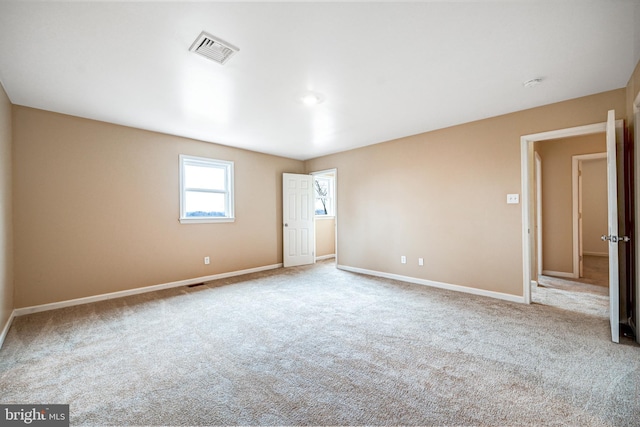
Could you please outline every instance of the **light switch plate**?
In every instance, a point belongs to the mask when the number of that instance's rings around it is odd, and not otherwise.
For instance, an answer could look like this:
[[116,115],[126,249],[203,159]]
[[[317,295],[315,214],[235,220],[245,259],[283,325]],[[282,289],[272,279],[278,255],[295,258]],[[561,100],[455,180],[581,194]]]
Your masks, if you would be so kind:
[[519,202],[519,194],[508,194],[507,197],[507,204],[518,204]]

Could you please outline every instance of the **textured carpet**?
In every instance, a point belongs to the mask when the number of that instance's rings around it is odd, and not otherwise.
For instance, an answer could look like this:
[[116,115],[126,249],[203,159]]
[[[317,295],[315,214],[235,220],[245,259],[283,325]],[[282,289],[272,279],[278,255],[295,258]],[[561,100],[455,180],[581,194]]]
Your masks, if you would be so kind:
[[70,403],[72,425],[439,425],[636,426],[640,424],[640,348],[628,341],[619,345],[610,343],[607,318],[538,304],[524,305],[354,274],[335,269],[330,261],[311,266],[277,270],[217,281],[198,287],[184,287],[15,318],[0,356],[0,403]]
[[[532,289],[532,303],[555,307],[564,310],[578,314],[584,314],[601,318],[607,322],[609,321],[609,304],[608,289],[597,286],[593,286],[593,292],[589,292],[584,286],[590,286],[584,284],[580,290],[574,290],[569,285],[567,290],[563,285],[557,287],[555,286],[541,285]],[[541,279],[545,276],[540,276]]]
[[555,307],[570,311],[592,315],[608,319],[609,315],[608,262],[608,257],[584,256],[584,277],[573,279],[542,275],[538,276],[538,286],[532,289],[532,302]]

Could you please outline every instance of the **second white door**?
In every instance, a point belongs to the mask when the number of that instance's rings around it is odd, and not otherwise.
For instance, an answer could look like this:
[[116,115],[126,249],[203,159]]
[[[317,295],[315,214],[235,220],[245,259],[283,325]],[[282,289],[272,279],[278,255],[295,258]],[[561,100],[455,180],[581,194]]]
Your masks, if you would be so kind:
[[314,195],[313,190],[313,177],[309,175],[294,174],[284,173],[283,178],[283,266],[288,267],[315,263]]

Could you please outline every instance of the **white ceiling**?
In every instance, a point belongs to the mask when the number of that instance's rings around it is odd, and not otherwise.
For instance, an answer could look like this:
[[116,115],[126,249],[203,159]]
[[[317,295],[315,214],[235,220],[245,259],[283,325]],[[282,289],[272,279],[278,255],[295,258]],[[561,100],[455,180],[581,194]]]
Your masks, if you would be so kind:
[[[146,2],[12,1],[0,0],[0,81],[15,104],[198,139],[298,159],[309,158],[550,103],[624,87],[640,57],[640,1],[504,1],[347,2]],[[188,51],[190,46],[203,29],[241,49],[224,67]],[[326,101],[312,108],[299,100],[306,91],[319,92]],[[523,88],[524,80],[543,77],[543,84],[534,88]]]

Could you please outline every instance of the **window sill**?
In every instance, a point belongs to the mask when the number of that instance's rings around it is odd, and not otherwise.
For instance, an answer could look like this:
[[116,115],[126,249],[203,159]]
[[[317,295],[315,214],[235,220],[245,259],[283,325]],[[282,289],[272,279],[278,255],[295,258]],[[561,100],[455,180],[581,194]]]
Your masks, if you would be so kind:
[[214,223],[226,223],[235,221],[235,217],[215,218],[210,218],[180,218],[179,221],[182,224],[193,224]]

